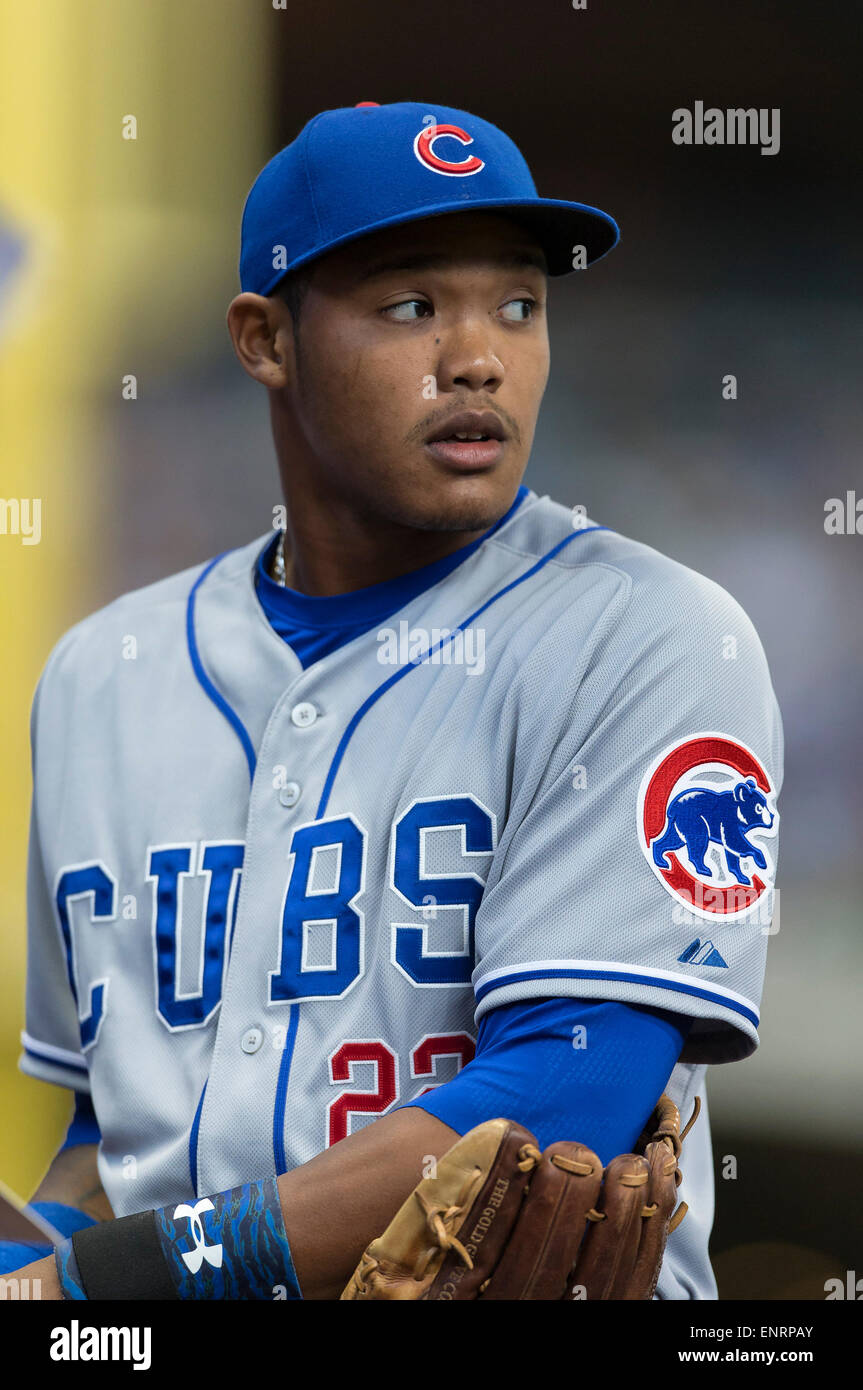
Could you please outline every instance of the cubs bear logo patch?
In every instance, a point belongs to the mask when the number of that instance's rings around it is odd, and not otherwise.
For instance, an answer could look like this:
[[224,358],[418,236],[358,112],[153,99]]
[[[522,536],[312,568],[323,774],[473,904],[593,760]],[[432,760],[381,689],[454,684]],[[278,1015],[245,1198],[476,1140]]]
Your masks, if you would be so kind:
[[719,733],[699,733],[665,748],[646,772],[641,785],[638,804],[639,842],[651,868],[668,892],[693,913],[707,919],[744,920],[772,887],[775,871],[775,851],[772,843],[778,827],[775,791],[763,766],[752,751],[738,740]]

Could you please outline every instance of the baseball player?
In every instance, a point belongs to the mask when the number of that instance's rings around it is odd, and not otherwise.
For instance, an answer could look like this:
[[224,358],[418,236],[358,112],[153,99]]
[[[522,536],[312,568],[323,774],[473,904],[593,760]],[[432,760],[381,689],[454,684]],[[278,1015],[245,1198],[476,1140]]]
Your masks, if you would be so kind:
[[[43,1277],[43,1295],[70,1298],[339,1298],[366,1249],[454,1146],[499,1117],[526,1130],[515,1168],[524,1173],[555,1140],[578,1141],[605,1164],[636,1146],[662,1093],[686,1116],[701,1104],[681,1160],[686,1219],[670,1226],[654,1298],[715,1299],[708,1247],[714,1196],[705,1071],[754,1052],[772,907],[782,729],[761,644],[741,607],[712,581],[523,484],[548,369],[547,282],[600,259],[619,238],[613,219],[588,205],[539,197],[517,146],[489,121],[453,108],[368,103],[318,114],[257,177],[243,211],[239,293],[227,314],[238,361],[267,393],[283,497],[275,529],[212,560],[123,597],[70,630],[51,653],[33,703],[34,792],[29,873],[29,962],[22,1070],[77,1093],[76,1119],[34,1202],[64,1238],[53,1253],[6,1244],[3,1266]],[[446,1200],[428,1213],[443,1246],[468,1259]]]

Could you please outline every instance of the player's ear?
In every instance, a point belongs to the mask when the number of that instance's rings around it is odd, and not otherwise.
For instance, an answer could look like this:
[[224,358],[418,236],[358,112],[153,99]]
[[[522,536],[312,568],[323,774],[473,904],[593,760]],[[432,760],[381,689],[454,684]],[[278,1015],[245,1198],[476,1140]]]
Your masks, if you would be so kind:
[[245,371],[255,380],[272,390],[281,390],[292,383],[295,371],[295,344],[290,311],[284,301],[278,296],[266,297],[244,291],[233,299],[227,311],[227,324],[235,352]]

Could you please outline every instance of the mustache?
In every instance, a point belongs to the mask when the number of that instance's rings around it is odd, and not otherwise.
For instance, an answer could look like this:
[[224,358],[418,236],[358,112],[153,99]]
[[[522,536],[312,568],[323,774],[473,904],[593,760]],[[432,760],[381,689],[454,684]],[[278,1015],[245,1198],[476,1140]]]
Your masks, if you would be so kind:
[[496,403],[484,403],[472,400],[460,402],[452,401],[445,409],[429,413],[413,426],[406,437],[406,443],[424,442],[427,435],[448,419],[461,410],[482,411],[489,411],[497,416],[504,424],[511,440],[521,443],[521,434],[518,424],[512,415]]

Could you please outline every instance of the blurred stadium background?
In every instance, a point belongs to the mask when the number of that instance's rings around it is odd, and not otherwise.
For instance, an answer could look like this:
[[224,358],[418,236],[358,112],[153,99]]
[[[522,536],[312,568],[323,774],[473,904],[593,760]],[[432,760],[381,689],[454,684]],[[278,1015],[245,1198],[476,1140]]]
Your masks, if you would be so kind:
[[[527,482],[715,578],[744,605],[762,636],[784,718],[787,744],[780,871],[780,929],[770,942],[760,1049],[749,1061],[711,1070],[710,1096],[718,1191],[713,1252],[723,1298],[824,1298],[824,1279],[863,1267],[863,1211],[830,1202],[831,1191],[854,1190],[863,1147],[860,1083],[861,893],[861,536],[825,534],[825,502],[863,484],[859,458],[861,426],[860,189],[852,185],[860,134],[856,11],[840,2],[728,0],[721,7],[632,0],[575,11],[569,0],[503,1],[482,12],[447,1],[411,9],[396,0],[276,8],[243,0],[6,1],[0,29],[0,496],[42,499],[42,543],[0,534],[2,789],[0,815],[0,1176],[29,1194],[62,1137],[71,1106],[67,1095],[16,1072],[24,977],[24,868],[30,781],[27,713],[47,652],[69,624],[117,595],[266,532],[278,495],[265,400],[235,362],[223,318],[234,293],[241,202],[258,168],[320,108],[409,98],[471,109],[503,126],[525,150],[542,194],[586,200],[610,211],[622,226],[622,245],[591,273],[552,285],[553,372]],[[671,112],[701,99],[706,105],[781,108],[781,152],[771,158],[750,147],[679,148],[671,142]],[[722,400],[721,378],[736,374],[740,398]],[[137,377],[137,401],[120,395],[127,374]],[[126,116],[137,118],[137,140],[121,138]],[[722,1178],[725,1156],[737,1157],[737,1178]]]

